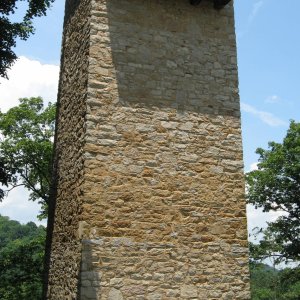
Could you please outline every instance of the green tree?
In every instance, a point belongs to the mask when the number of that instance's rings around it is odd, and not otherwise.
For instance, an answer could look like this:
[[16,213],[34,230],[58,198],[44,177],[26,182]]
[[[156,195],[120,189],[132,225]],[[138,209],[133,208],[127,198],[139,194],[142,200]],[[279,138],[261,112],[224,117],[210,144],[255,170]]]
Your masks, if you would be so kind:
[[33,222],[29,222],[25,225],[21,226],[19,222],[17,221],[9,220],[9,218],[4,216],[0,216],[0,248],[2,248],[6,246],[10,241],[14,240],[21,239],[24,237],[35,237],[37,232],[37,227],[35,223]]
[[44,256],[45,238],[45,229],[42,225],[38,227],[32,222],[22,225],[16,221],[12,221],[8,218],[0,215],[0,300],[37,300],[41,299],[42,291],[43,260]]
[[283,253],[283,245],[276,242],[276,233],[273,232],[269,226],[265,230],[257,227],[253,229],[255,239],[259,239],[259,243],[255,243],[249,242],[249,249],[250,263],[262,262],[267,259],[270,261],[274,269],[281,263],[287,261]]
[[0,193],[3,195],[12,189],[19,186],[23,186],[30,191],[30,200],[37,200],[42,206],[42,211],[39,218],[47,217],[47,206],[49,202],[49,193],[51,181],[53,141],[55,121],[55,115],[56,105],[49,103],[45,109],[42,98],[24,98],[20,100],[19,106],[12,108],[6,113],[0,113],[0,132],[1,136],[0,145],[0,169],[3,175],[0,179],[1,183],[9,186],[9,189]]
[[14,0],[2,0],[0,3],[0,71],[0,77],[7,77],[7,69],[11,67],[17,57],[13,49],[16,45],[16,39],[19,38],[23,40],[27,40],[30,35],[34,33],[34,27],[32,23],[33,18],[45,15],[47,10],[55,0],[26,0],[28,6],[24,16],[20,22],[13,22],[11,17],[14,15],[17,9],[17,3],[20,1]]
[[269,300],[276,299],[276,289],[278,280],[277,276],[277,271],[270,267],[261,263],[251,263],[250,266],[251,300]]
[[[0,183],[3,185],[8,186],[10,181],[12,181],[11,174],[9,174],[5,168],[4,162],[0,156]],[[1,188],[0,190],[0,201],[4,198],[5,194],[3,190]]]
[[288,268],[281,270],[274,269],[265,264],[255,262],[251,262],[250,266],[251,300],[300,300],[300,267],[292,269]]
[[[284,214],[272,222],[268,223],[268,227],[265,233],[272,234],[272,239],[280,253],[286,260],[291,260],[298,261],[300,257],[300,160],[300,123],[291,121],[290,126],[282,143],[270,142],[268,151],[258,147],[256,151],[259,156],[258,170],[251,171],[246,175],[246,179],[248,186],[247,198],[249,203],[262,208],[265,212],[274,211],[279,211]],[[267,250],[268,238],[266,234],[260,242],[261,249]]]
[[297,268],[290,269],[292,268],[287,268],[285,269],[280,272],[280,278],[282,294],[282,299],[285,300],[299,300],[300,298],[300,267],[297,267]]

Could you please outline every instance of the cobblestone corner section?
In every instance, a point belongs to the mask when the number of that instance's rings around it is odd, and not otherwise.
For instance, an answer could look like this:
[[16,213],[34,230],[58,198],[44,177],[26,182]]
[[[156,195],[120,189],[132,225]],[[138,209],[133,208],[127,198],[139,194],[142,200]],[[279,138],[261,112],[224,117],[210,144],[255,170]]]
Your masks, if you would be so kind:
[[77,290],[79,279],[81,256],[81,241],[78,234],[78,229],[82,211],[82,199],[83,191],[82,187],[84,175],[84,161],[83,150],[85,142],[85,123],[88,73],[88,60],[90,33],[90,18],[91,4],[89,0],[67,0],[65,13],[63,43],[58,98],[58,114],[56,127],[55,160],[56,167],[55,172],[55,213],[54,220],[50,220],[48,224],[54,223],[52,237],[48,234],[47,238],[52,240],[50,256],[47,295],[47,299],[77,299]]

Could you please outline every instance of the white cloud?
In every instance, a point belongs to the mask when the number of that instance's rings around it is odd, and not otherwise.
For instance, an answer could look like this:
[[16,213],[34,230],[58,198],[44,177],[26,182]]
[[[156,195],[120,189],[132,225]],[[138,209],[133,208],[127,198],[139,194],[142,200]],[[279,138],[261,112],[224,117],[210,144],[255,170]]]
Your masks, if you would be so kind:
[[257,170],[258,168],[258,162],[253,162],[255,163],[250,164],[250,167],[249,164],[247,168],[245,168],[245,172],[247,173],[251,171]]
[[[255,209],[254,205],[248,204],[247,206],[247,210],[248,230],[249,234],[251,235],[253,233],[252,230],[257,227],[260,228],[266,228],[267,226],[267,222],[274,222],[279,217],[288,214],[282,211],[277,211],[263,212],[262,208],[259,208]],[[250,236],[250,240],[254,242],[254,237]]]
[[[252,230],[257,227],[265,229],[267,227],[267,223],[269,222],[273,222],[279,217],[285,214],[284,212],[269,212],[267,213],[262,211],[262,208],[254,209],[256,208],[252,205],[248,204],[247,207],[247,216],[248,230],[249,236],[248,240],[251,242],[256,244],[262,239],[263,235],[261,233],[257,236],[253,235],[258,231],[256,230]],[[292,262],[288,262],[286,265],[284,262],[276,266],[277,270],[278,269],[289,267],[295,267],[299,265],[299,263]],[[270,258],[263,261],[271,266],[275,263],[275,262]]]
[[264,228],[268,227],[267,226],[267,222],[271,221],[270,215],[268,213],[264,213],[261,208],[255,209],[256,208],[252,205],[248,204],[247,207],[247,213],[248,227],[248,231],[250,235],[255,227]]
[[22,223],[26,223],[30,221],[34,221],[35,223],[40,224],[46,226],[46,220],[40,221],[36,218],[39,213],[40,209],[40,205],[36,202],[28,201],[29,193],[28,191],[20,187],[20,188],[15,189],[10,192],[8,197],[3,200],[0,204],[0,215],[11,217],[9,218],[13,220],[17,220]]
[[249,16],[249,21],[250,23],[253,22],[253,21],[257,15],[259,11],[262,7],[264,3],[263,2],[262,0],[258,1],[257,1],[253,4],[251,12]]
[[267,97],[265,101],[267,103],[272,103],[270,104],[279,103],[281,101],[280,97],[276,95],[272,95],[272,96]]
[[[59,73],[59,66],[56,65],[42,64],[38,61],[29,59],[25,57],[20,57],[8,73],[9,81],[0,77],[0,107],[2,112],[6,112],[10,108],[19,104],[18,98],[39,96],[43,97],[46,103],[50,101],[55,103],[57,96],[57,92]],[[39,222],[36,217],[40,210],[40,206],[37,202],[28,201],[29,192],[21,187],[10,192],[8,197],[4,199],[2,203],[0,203],[0,214],[8,216],[23,223],[33,221],[39,224],[46,225],[46,221]]]
[[258,162],[254,162],[256,163],[252,163],[250,166],[250,171],[258,170]]
[[287,123],[284,121],[276,117],[271,113],[263,111],[258,110],[254,107],[250,105],[245,103],[241,103],[241,110],[247,113],[249,113],[253,115],[258,117],[261,121],[273,127],[280,126],[287,126]]
[[18,105],[18,99],[25,97],[33,97],[40,96],[44,98],[45,102],[55,102],[57,97],[57,90],[59,74],[59,66],[56,65],[42,64],[38,61],[29,59],[25,57],[21,56],[8,72],[9,80],[0,78],[0,107],[2,112],[6,112],[11,107]]

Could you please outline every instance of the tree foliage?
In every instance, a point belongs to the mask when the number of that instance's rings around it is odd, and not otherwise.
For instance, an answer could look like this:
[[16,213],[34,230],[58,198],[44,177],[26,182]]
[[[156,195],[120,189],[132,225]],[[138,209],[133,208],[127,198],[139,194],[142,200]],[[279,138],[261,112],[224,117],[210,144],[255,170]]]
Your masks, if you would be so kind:
[[41,300],[42,288],[43,262],[45,242],[45,229],[42,225],[38,227],[32,222],[22,225],[16,221],[12,221],[7,217],[0,216],[0,299],[5,300],[17,300],[21,299],[26,300]]
[[[19,186],[23,186],[30,191],[30,200],[38,200],[42,207],[42,212],[40,217],[46,217],[49,198],[49,192],[51,180],[53,141],[55,121],[55,115],[56,105],[49,103],[45,109],[42,98],[21,98],[19,106],[12,108],[6,113],[0,113],[0,182],[10,188],[7,191]],[[0,192],[0,199],[4,197],[5,191]]]
[[250,265],[251,293],[251,299],[254,300],[300,300],[300,268],[292,268],[294,269],[287,268],[282,270],[278,270],[267,265],[260,263],[253,263]]
[[[272,233],[273,242],[277,244],[277,248],[279,248],[283,257],[288,260],[299,260],[300,256],[300,123],[291,121],[290,126],[282,143],[270,142],[268,151],[258,147],[257,152],[259,158],[258,169],[250,172],[246,175],[246,179],[248,186],[248,192],[247,194],[248,202],[258,207],[262,207],[265,212],[276,211],[284,213],[273,222],[268,223],[267,234]],[[266,243],[266,237],[264,237],[260,244]]]
[[[283,245],[276,242],[276,235],[269,227],[265,229],[254,228],[254,234],[255,238],[259,238],[260,240],[258,244],[256,243],[249,242],[250,263],[262,262],[267,259],[271,263],[274,268],[278,265],[283,262],[288,262],[282,253],[283,251]],[[260,239],[261,235],[263,237]]]
[[[12,180],[11,174],[9,174],[7,170],[5,170],[4,160],[0,157],[0,183],[3,185],[8,186],[9,182],[13,181]],[[5,194],[3,190],[1,188],[0,191],[0,200],[2,200],[4,198]]]
[[7,69],[11,67],[17,57],[13,49],[16,45],[16,39],[19,38],[23,40],[27,40],[30,35],[34,33],[34,27],[31,21],[36,17],[46,15],[46,10],[50,7],[54,0],[25,0],[28,4],[27,9],[23,17],[20,22],[12,22],[12,15],[14,15],[17,9],[17,5],[19,1],[15,0],[4,0],[0,2],[0,77],[7,77]]

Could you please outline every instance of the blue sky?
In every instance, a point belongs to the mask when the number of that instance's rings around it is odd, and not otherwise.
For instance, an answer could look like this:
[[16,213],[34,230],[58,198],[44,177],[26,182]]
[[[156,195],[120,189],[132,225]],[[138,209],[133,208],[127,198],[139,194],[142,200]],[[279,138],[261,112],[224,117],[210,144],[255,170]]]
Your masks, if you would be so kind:
[[[254,150],[258,147],[266,148],[269,140],[281,141],[286,132],[290,118],[300,122],[300,78],[299,74],[300,66],[300,41],[299,37],[300,23],[299,13],[300,9],[300,0],[279,1],[269,0],[235,0],[235,10],[237,41],[240,90],[245,170],[249,171],[251,167],[258,160]],[[9,81],[0,80],[0,107],[3,112],[10,106],[16,105],[19,97],[42,95],[46,101],[55,101],[56,95],[59,64],[64,5],[64,0],[56,0],[48,15],[35,21],[36,33],[26,42],[18,41],[16,52],[21,58],[11,71]],[[8,215],[23,222],[33,219],[36,212],[37,206],[33,204],[29,205],[19,199],[25,196],[23,191],[14,193],[11,197],[0,204],[0,213]],[[248,213],[250,226],[259,225],[268,218],[274,218],[276,214],[266,217],[250,208]]]
[[236,30],[237,36],[240,96],[242,105],[242,117],[245,169],[249,170],[249,165],[256,160],[255,149],[259,147],[266,148],[269,140],[281,141],[288,127],[290,118],[299,121],[300,103],[300,78],[299,73],[300,61],[299,57],[300,51],[300,42],[298,33],[300,28],[300,21],[299,17],[300,1],[296,0],[281,1],[267,0],[248,1],[236,0],[235,5]]

